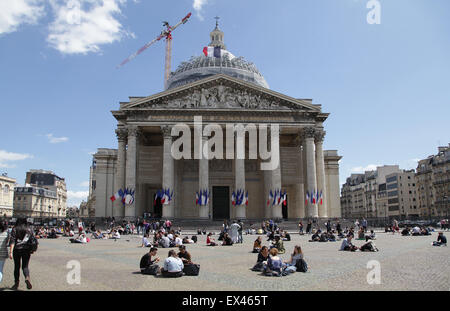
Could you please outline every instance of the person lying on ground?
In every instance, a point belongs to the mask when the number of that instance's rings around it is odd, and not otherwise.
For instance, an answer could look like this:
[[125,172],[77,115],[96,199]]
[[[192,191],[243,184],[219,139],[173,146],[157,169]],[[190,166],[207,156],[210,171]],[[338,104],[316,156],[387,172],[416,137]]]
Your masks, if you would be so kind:
[[77,238],[74,238],[70,239],[70,242],[73,243],[80,243],[85,244],[87,243],[87,239],[85,233],[83,232],[81,232]]

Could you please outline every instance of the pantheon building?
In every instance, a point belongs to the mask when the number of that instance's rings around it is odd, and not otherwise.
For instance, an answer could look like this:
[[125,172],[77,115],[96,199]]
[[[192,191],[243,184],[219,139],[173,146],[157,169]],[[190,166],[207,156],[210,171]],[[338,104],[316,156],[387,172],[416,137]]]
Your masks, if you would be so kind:
[[[145,97],[130,97],[128,102],[121,102],[117,110],[111,111],[117,122],[116,134],[118,143],[118,149],[99,148],[94,157],[91,172],[90,202],[95,208],[95,217],[113,217],[117,219],[141,217],[146,213],[171,219],[201,219],[205,220],[242,219],[293,219],[319,217],[341,217],[339,189],[339,156],[336,150],[322,150],[325,137],[324,123],[329,115],[309,99],[299,99],[271,90],[262,75],[253,64],[228,52],[224,43],[224,34],[217,25],[210,35],[209,47],[221,47],[221,57],[198,56],[180,64],[175,72],[171,73],[164,91]],[[249,132],[245,140],[246,159],[174,159],[171,153],[171,145],[179,136],[172,136],[172,127],[181,122],[194,129],[194,117],[201,117],[203,124],[216,124],[224,128],[228,124],[232,124],[279,125],[279,132],[269,132],[269,136],[278,135],[280,160],[274,170],[261,170],[262,158],[249,158]],[[119,200],[112,202],[111,197],[120,189],[131,188],[134,192],[134,202],[125,205]],[[239,189],[248,192],[248,205],[234,206],[232,202],[232,193]],[[279,189],[286,194],[286,204],[267,204],[270,192]],[[169,204],[162,204],[160,199],[155,200],[155,194],[162,189],[171,189],[173,196]],[[209,189],[209,203],[201,206],[196,204],[196,193],[201,189]],[[307,200],[306,193],[322,192],[322,202]],[[210,137],[202,137],[205,142]]]

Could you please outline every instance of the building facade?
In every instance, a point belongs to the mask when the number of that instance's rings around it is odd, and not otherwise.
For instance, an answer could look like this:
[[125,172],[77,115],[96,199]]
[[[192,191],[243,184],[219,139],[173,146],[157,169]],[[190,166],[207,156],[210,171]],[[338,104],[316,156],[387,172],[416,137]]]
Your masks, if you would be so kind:
[[0,176],[0,217],[12,217],[13,213],[14,193],[14,188],[16,184],[16,180],[7,176],[5,173]]
[[341,189],[341,197],[342,217],[347,218],[358,218],[389,217],[389,201],[387,185],[387,176],[394,174],[401,174],[402,172],[397,165],[386,165],[378,167],[373,171],[367,171],[362,174],[352,174],[343,185]]
[[407,170],[402,172],[393,173],[386,176],[387,203],[388,209],[388,217],[400,219],[406,218],[410,219],[420,217],[420,210],[417,187],[415,176],[415,170]]
[[[311,99],[298,99],[270,90],[264,78],[254,65],[226,51],[223,41],[223,33],[216,27],[212,33],[210,46],[221,48],[221,57],[200,56],[183,63],[171,75],[163,92],[146,97],[130,97],[129,102],[121,102],[119,109],[111,112],[117,121],[118,150],[100,148],[94,156],[95,167],[92,175],[96,217],[134,218],[149,213],[167,218],[190,219],[250,219],[279,218],[294,219],[310,217],[341,217],[339,194],[339,156],[336,150],[322,150],[325,136],[324,123],[329,114],[322,111],[321,106],[313,104]],[[125,205],[119,200],[110,200],[119,189],[129,189],[134,192],[134,202]],[[234,206],[232,202],[232,192],[238,190],[248,193],[248,205]],[[287,204],[267,203],[270,193],[278,190],[286,192]],[[169,204],[162,205],[155,195],[160,189],[170,189],[174,195]],[[196,205],[195,192],[208,189],[210,201],[203,205]],[[306,193],[322,194],[321,200],[306,200]],[[280,160],[270,169],[261,169],[272,161],[277,152]],[[228,148],[221,155],[218,147],[220,143]],[[172,154],[175,149],[184,156],[177,158]],[[246,158],[239,158],[237,154],[240,147]],[[262,137],[268,137],[268,142],[264,145]],[[269,149],[273,157],[266,156]],[[183,145],[177,145],[183,139]]]
[[421,215],[425,217],[448,217],[450,206],[450,143],[449,146],[439,147],[438,150],[438,154],[429,157],[418,162],[416,177],[417,184],[417,188],[419,195],[419,203]]
[[42,170],[31,170],[26,173],[26,178],[25,183],[32,186],[45,188],[46,189],[52,191],[57,194],[57,202],[55,212],[53,217],[65,217],[67,208],[67,191],[66,186],[65,179],[58,176],[52,171]]
[[16,217],[49,218],[58,218],[58,197],[55,191],[52,191],[45,188],[34,186],[29,186],[27,187],[15,187],[14,192],[14,209],[13,216]]

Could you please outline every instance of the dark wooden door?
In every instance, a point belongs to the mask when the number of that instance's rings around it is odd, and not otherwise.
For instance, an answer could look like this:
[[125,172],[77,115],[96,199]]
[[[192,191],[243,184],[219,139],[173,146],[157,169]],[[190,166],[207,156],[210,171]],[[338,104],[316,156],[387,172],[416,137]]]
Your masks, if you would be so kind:
[[282,215],[283,219],[288,219],[288,205],[287,194],[286,196],[286,200],[284,204],[283,202],[282,209]]
[[230,217],[229,204],[229,187],[225,186],[214,186],[213,189],[212,204],[213,202],[213,219],[216,220],[220,220],[229,219]]

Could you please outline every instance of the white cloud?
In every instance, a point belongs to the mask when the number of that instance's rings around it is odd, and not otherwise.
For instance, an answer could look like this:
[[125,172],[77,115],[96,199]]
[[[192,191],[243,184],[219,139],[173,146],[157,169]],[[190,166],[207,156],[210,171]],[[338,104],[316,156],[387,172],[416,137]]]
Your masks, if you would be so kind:
[[0,150],[0,168],[12,168],[16,167],[16,165],[7,163],[7,162],[18,161],[33,158],[33,155],[28,154],[24,154],[9,152],[4,150]]
[[30,24],[36,24],[39,19],[40,18],[45,15],[44,6],[44,0],[0,0],[0,34],[6,33],[10,33],[16,31],[20,25],[25,23]]
[[68,190],[67,193],[67,200],[68,206],[72,206],[74,205],[79,206],[80,204],[83,200],[86,201],[89,194],[89,192],[87,191],[74,191]]
[[59,143],[66,142],[70,139],[67,137],[54,137],[53,134],[49,133],[51,134],[47,134],[46,136],[49,140],[50,143],[54,144]]
[[83,187],[89,187],[89,181],[82,181],[84,182],[80,183],[80,186]]
[[377,166],[381,166],[380,165],[374,164],[370,164],[365,167],[360,166],[351,168],[351,173],[364,173],[366,171],[371,171],[376,170]]
[[193,5],[194,10],[196,11],[197,15],[200,20],[204,20],[203,16],[201,15],[203,6],[207,4],[209,0],[194,0]]
[[55,20],[49,27],[49,33],[47,40],[52,47],[65,54],[85,54],[91,52],[99,52],[101,45],[120,41],[123,35],[132,35],[124,30],[121,24],[115,17],[121,14],[120,6],[127,2],[124,0],[72,0],[68,2],[74,2],[69,6],[66,1],[58,0],[50,0],[51,5],[55,16]]

